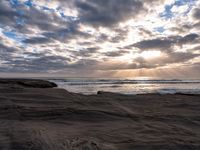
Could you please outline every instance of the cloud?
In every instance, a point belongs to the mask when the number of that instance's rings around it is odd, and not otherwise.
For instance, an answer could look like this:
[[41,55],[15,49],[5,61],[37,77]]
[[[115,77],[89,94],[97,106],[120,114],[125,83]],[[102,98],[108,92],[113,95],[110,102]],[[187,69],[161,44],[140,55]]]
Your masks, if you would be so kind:
[[116,51],[106,52],[103,54],[108,57],[116,57],[123,56],[125,54],[130,53],[128,51],[120,50]]
[[31,44],[41,44],[48,43],[52,40],[50,38],[42,37],[31,37],[33,38],[26,39],[23,41],[24,43]]
[[137,47],[137,48],[146,50],[147,49],[167,49],[171,48],[172,44],[173,46],[173,41],[167,38],[162,38],[164,39],[158,39],[146,40],[136,43],[131,46],[136,47]]
[[49,38],[63,42],[64,42],[78,38],[89,38],[92,36],[88,33],[80,31],[78,26],[75,24],[77,23],[73,24],[74,23],[70,24],[70,25],[63,28],[61,28],[57,30],[53,31],[45,32],[42,33],[42,36],[46,36],[44,37]]
[[193,14],[192,15],[194,19],[200,20],[200,8],[196,8],[193,10]]
[[13,47],[9,47],[5,45],[0,43],[0,49],[1,51],[0,52],[3,54],[1,55],[2,57],[4,53],[10,53],[15,52],[18,50]]
[[[3,63],[5,67],[0,71],[5,72],[28,72],[32,73],[37,72],[45,72],[45,70],[48,70],[48,72],[53,70],[57,70],[65,68],[68,64],[69,59],[61,56],[51,56],[39,54],[29,53],[29,55],[26,55],[26,58],[20,57],[18,57],[14,59],[9,59],[5,62]],[[27,52],[26,54],[28,54]]]
[[14,8],[13,10],[8,0],[3,0],[5,1],[0,1],[0,20],[1,20],[0,24],[3,24],[7,26],[8,25],[13,25],[14,27],[15,23],[15,19],[18,17],[20,17],[20,15]]
[[199,35],[194,33],[190,33],[192,34],[189,34],[179,39],[178,42],[180,44],[186,44],[194,42],[199,38]]
[[153,49],[166,50],[170,51],[174,45],[179,45],[190,44],[196,40],[198,37],[199,39],[199,35],[194,33],[192,33],[187,35],[186,35],[182,37],[183,36],[177,36],[167,37],[159,38],[155,39],[145,40],[132,44],[134,45],[127,46],[130,47],[135,47],[140,49],[143,50]]
[[161,67],[165,67],[173,64],[182,63],[182,65],[186,62],[190,60],[199,56],[200,56],[199,54],[188,53],[180,52],[174,52],[172,53],[166,53],[162,55],[162,56],[158,58],[146,59],[142,57],[139,57],[135,58],[131,64],[126,65],[126,69],[153,69]]
[[86,48],[78,51],[70,51],[74,57],[91,57],[92,55],[97,53],[99,49],[99,47],[88,47],[90,48]]
[[[146,69],[153,69],[168,66],[180,65],[188,63],[192,69],[193,64],[198,63],[199,51],[199,23],[199,5],[193,1],[190,3],[185,1],[181,2],[170,0],[156,0],[152,1],[146,0],[58,0],[51,1],[47,0],[36,0],[30,1],[28,4],[26,0],[11,1],[5,0],[0,2],[0,72],[23,72],[32,73],[40,72],[64,72],[78,74],[89,72],[96,75],[100,72],[115,72],[119,70],[122,72],[127,69],[133,70]],[[156,59],[146,59],[137,55],[145,51],[152,51],[150,50],[159,51],[164,54]],[[179,14],[175,14],[178,9]],[[161,14],[165,14],[164,19]]]
[[81,22],[89,24],[95,26],[112,26],[119,23],[120,22],[125,21],[131,18],[133,18],[139,14],[142,9],[143,11],[143,4],[141,1],[135,0],[125,0],[127,1],[121,0],[108,0],[110,1],[104,0],[89,0],[85,1],[81,0],[80,1],[76,1],[76,3],[75,4],[78,10],[79,17],[81,21]]

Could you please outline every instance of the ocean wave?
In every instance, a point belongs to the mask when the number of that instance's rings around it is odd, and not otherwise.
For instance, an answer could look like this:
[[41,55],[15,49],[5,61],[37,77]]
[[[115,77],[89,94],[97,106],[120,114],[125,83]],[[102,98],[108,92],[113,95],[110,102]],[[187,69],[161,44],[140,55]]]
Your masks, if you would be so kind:
[[53,82],[54,82],[59,86],[57,87],[63,88],[71,92],[73,92],[85,94],[94,94],[98,91],[104,90],[102,91],[104,91],[120,93],[125,94],[146,94],[150,93],[165,94],[174,94],[178,93],[189,94],[200,94],[200,80],[148,80],[132,80],[124,79],[126,80],[101,79],[97,80],[91,79],[93,80],[85,79],[60,79],[56,80],[49,80]]
[[160,89],[158,90],[154,93],[163,94],[178,94],[176,93],[185,94],[200,94],[200,89]]
[[71,80],[59,79],[61,80],[57,79],[59,80],[52,80],[50,81],[57,82],[64,82],[64,84],[73,85],[93,85],[110,84],[115,84],[113,85],[120,84],[200,84],[200,80],[105,80],[107,79],[103,80]]

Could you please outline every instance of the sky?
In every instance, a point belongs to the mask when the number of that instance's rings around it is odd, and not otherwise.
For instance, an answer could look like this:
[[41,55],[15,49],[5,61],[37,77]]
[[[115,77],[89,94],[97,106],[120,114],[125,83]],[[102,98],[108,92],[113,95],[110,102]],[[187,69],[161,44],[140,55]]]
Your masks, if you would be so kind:
[[0,0],[0,77],[27,77],[31,76],[40,77],[121,77],[127,78],[142,77],[169,78],[200,78],[200,0]]

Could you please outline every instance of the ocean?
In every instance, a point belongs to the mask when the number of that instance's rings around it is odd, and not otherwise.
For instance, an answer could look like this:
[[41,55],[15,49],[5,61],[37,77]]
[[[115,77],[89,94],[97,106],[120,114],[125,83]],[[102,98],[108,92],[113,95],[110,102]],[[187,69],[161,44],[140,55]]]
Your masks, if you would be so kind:
[[148,79],[117,79],[113,79],[81,78],[64,78],[60,79],[49,79],[49,81],[51,81],[57,84],[59,88],[63,88],[71,92],[78,93],[87,94],[85,95],[95,94],[99,91],[104,91],[117,93],[130,94],[145,94],[150,93],[171,94],[179,93],[190,94],[200,94],[200,80],[181,80],[175,79],[171,80],[155,79],[150,80]]

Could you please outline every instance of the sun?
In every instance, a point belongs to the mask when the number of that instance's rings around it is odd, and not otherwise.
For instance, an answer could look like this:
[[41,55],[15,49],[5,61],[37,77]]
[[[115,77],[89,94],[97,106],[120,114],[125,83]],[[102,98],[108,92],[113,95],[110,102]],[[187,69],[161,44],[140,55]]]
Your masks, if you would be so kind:
[[147,59],[152,59],[157,58],[161,56],[161,52],[159,51],[143,51],[140,55],[142,58]]

